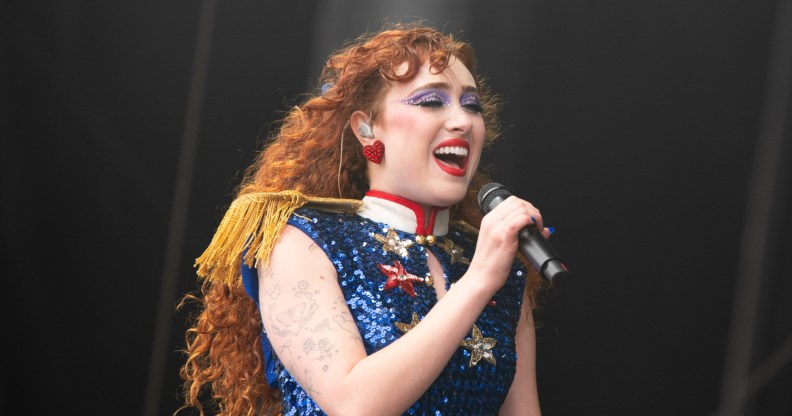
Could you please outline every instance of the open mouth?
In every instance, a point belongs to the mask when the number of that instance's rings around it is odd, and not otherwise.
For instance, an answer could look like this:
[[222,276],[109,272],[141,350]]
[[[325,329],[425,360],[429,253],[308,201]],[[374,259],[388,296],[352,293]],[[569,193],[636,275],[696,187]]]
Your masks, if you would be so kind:
[[469,149],[469,144],[465,141],[461,139],[452,139],[443,142],[434,149],[433,154],[435,161],[442,170],[454,176],[462,176],[465,174],[468,161]]

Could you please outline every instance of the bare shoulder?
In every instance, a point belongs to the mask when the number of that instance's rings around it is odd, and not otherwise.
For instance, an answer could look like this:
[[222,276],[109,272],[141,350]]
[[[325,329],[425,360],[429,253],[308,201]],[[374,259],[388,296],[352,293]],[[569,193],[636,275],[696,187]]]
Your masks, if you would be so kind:
[[302,269],[309,267],[320,267],[324,269],[334,269],[330,261],[325,253],[318,244],[302,231],[299,229],[290,225],[286,225],[283,230],[272,252],[270,264],[273,269],[280,269],[284,267],[288,269],[295,267]]
[[289,288],[293,291],[304,287],[309,284],[318,288],[322,287],[337,296],[334,292],[339,291],[335,268],[322,249],[307,235],[299,229],[287,224],[282,232],[270,256],[270,260],[266,267],[259,267],[258,272],[260,289],[259,294],[261,305],[272,304],[275,298],[270,295],[274,293],[281,293],[282,288]]

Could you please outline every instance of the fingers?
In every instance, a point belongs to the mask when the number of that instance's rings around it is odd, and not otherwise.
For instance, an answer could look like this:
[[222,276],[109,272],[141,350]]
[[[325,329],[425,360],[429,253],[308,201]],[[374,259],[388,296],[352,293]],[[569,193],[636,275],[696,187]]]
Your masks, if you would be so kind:
[[520,199],[513,195],[505,200],[484,217],[481,229],[487,229],[496,235],[505,236],[511,236],[523,228],[533,224],[540,230],[545,239],[549,239],[556,230],[552,227],[544,227],[543,218],[539,209],[531,203]]
[[510,196],[484,217],[484,221],[492,225],[497,224],[509,225],[509,228],[515,227],[518,231],[527,225],[535,224],[538,229],[543,230],[543,224],[541,212],[531,203],[518,198],[514,196]]
[[476,250],[471,261],[470,270],[475,270],[474,274],[480,274],[488,277],[481,283],[497,288],[503,285],[513,264],[515,255],[519,247],[519,232],[529,226],[535,225],[546,240],[555,231],[551,228],[545,228],[540,210],[531,203],[513,196],[509,196],[483,217],[478,237]]

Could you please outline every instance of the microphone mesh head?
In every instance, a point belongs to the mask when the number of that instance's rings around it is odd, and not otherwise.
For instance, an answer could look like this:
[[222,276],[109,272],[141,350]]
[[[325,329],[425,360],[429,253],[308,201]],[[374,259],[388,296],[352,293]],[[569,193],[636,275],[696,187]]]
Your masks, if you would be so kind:
[[503,185],[495,182],[491,182],[482,186],[478,195],[478,200],[481,211],[485,215],[495,207],[490,205],[495,198],[505,199],[512,195]]

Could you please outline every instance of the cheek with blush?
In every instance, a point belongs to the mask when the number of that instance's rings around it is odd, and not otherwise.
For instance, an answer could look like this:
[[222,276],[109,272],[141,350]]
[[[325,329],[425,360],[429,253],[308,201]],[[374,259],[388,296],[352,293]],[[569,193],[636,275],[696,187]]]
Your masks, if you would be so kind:
[[420,130],[421,123],[415,120],[415,117],[397,111],[383,119],[382,126],[377,133],[377,138],[383,141],[385,145],[385,151],[386,157],[391,159],[409,157],[409,153],[414,153],[418,151],[424,143],[423,136],[427,134]]

